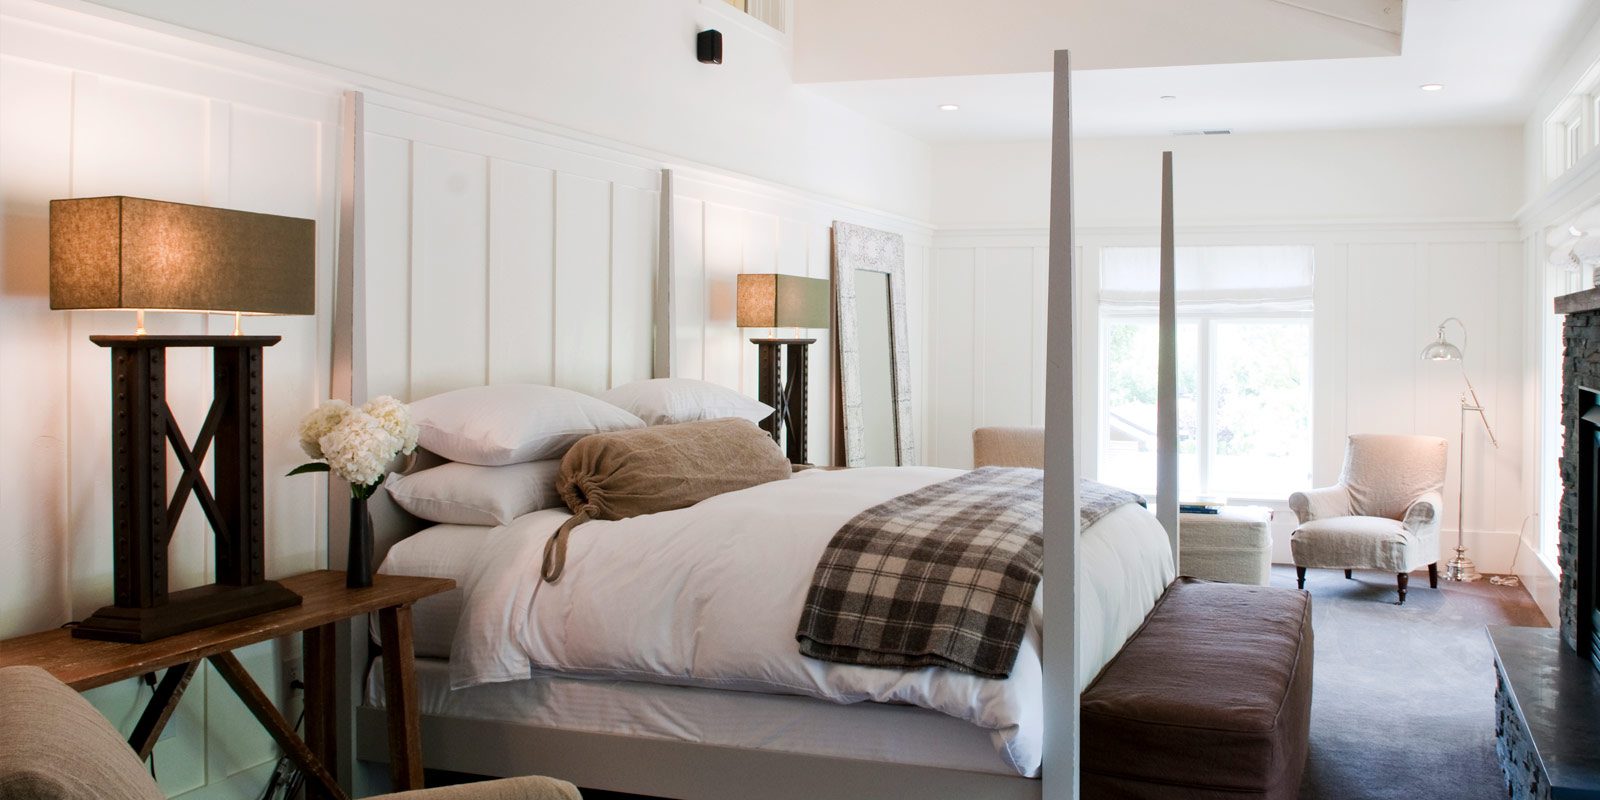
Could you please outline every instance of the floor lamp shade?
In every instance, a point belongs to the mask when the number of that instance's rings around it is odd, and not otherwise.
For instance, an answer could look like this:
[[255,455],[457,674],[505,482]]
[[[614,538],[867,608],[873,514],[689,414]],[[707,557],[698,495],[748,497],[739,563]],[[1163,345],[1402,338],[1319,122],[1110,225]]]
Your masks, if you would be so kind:
[[830,327],[831,313],[831,299],[828,280],[783,274],[740,274],[738,278],[737,323],[740,328],[801,328],[824,329]]
[[303,315],[315,312],[315,224],[313,220],[119,196],[50,201],[50,304],[53,309],[121,309]]

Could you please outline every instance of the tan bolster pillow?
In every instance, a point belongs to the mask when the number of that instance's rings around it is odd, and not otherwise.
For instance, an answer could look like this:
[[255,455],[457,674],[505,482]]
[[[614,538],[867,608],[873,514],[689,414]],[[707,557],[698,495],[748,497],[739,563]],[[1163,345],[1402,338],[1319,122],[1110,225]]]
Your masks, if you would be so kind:
[[790,477],[792,467],[774,440],[756,425],[744,419],[719,419],[593,434],[580,440],[563,458],[556,487],[573,514],[546,543],[542,571],[544,581],[558,581],[564,567],[567,538],[574,527],[591,520],[616,520],[691,506],[710,497]]

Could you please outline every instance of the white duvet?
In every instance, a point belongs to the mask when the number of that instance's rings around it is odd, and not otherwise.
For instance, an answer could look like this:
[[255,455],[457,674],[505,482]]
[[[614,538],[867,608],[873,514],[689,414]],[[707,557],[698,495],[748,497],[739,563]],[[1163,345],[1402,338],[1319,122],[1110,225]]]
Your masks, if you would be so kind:
[[[572,533],[564,575],[557,584],[543,584],[538,573],[546,538],[568,517],[562,510],[537,511],[491,531],[465,587],[465,606],[452,648],[452,685],[456,688],[516,680],[548,672],[758,692],[800,694],[842,703],[868,701],[911,704],[939,711],[988,729],[1002,757],[1026,777],[1039,774],[1043,736],[1040,603],[1035,599],[1032,623],[1009,679],[993,680],[936,668],[901,670],[833,664],[805,658],[798,651],[794,633],[815,566],[833,534],[854,515],[885,500],[961,474],[956,470],[907,467],[800,472],[793,478],[719,496],[685,509],[623,520],[587,522]],[[1165,533],[1146,510],[1128,504],[1083,531],[1079,554],[1088,583],[1082,588],[1081,673],[1087,684],[1138,626],[1175,573]]]

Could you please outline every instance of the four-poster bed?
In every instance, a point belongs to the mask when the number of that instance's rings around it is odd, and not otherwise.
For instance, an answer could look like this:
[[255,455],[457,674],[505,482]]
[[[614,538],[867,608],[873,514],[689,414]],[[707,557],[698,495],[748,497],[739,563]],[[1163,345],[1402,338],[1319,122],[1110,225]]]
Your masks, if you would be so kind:
[[[1073,237],[1069,61],[1066,51],[1056,53],[1050,254],[1047,413],[1044,555],[1053,576],[1041,589],[1042,613],[1052,617],[1052,635],[1040,645],[1043,763],[1039,777],[1024,777],[1012,762],[986,761],[967,745],[999,735],[920,708],[861,702],[822,708],[823,701],[786,694],[771,695],[692,685],[655,686],[536,674],[525,687],[544,702],[519,700],[507,682],[450,694],[449,663],[419,658],[426,713],[422,720],[425,764],[435,768],[488,775],[534,773],[557,775],[583,786],[659,796],[696,798],[785,797],[1066,798],[1078,797],[1078,691],[1110,654],[1086,666],[1080,631],[1105,627],[1084,617],[1084,587],[1106,575],[1088,573],[1079,551],[1080,532],[1072,414]],[[693,741],[624,732],[576,729],[558,713],[564,708],[613,706],[631,703],[666,710],[674,724],[694,728],[693,708],[762,707],[761,719],[786,721],[776,728],[750,727],[749,740]],[[342,775],[361,777],[386,756],[383,709],[365,702],[368,646],[361,630],[342,637],[340,699],[356,710],[341,730]],[[1163,177],[1161,375],[1162,463],[1158,496],[1164,514],[1176,512],[1175,333],[1171,309],[1172,256],[1169,154]],[[347,104],[341,227],[350,242],[362,242],[363,204],[361,97],[352,95]],[[659,182],[661,223],[655,315],[671,315],[673,177],[664,171]],[[362,319],[366,276],[358,243],[340,253],[341,325]],[[358,336],[335,335],[335,386],[354,397],[365,394],[365,349]],[[945,738],[906,739],[899,754],[874,754],[868,741],[920,728],[949,731]],[[656,317],[653,359],[657,376],[670,369],[672,320]],[[417,524],[379,512],[379,552],[414,533]],[[491,713],[530,702],[539,707],[521,718]],[[1176,521],[1165,527],[1171,549],[1166,580],[1176,557]],[[329,552],[338,552],[340,531],[332,530]],[[848,732],[864,731],[857,753]],[[643,723],[632,717],[618,724],[623,729]],[[429,670],[444,676],[427,681]]]

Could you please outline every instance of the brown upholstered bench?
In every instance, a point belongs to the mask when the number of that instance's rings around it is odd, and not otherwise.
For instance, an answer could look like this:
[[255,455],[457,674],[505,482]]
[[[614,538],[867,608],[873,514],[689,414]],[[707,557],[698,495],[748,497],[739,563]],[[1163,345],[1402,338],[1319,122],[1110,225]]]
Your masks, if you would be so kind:
[[1208,582],[1180,577],[1162,596],[1141,627],[1084,692],[1081,703],[1082,788],[1084,798],[1264,798],[1297,798],[1308,751],[1313,643],[1309,594],[1295,590]]

